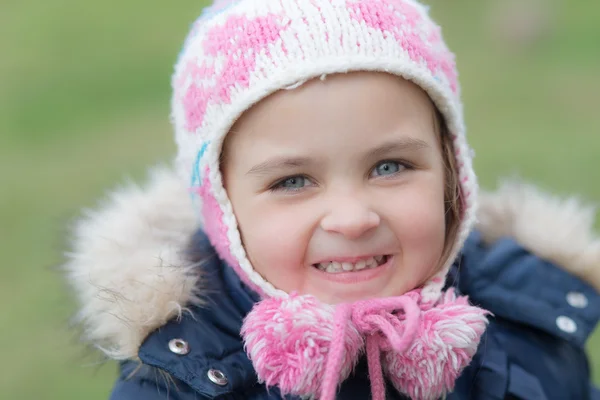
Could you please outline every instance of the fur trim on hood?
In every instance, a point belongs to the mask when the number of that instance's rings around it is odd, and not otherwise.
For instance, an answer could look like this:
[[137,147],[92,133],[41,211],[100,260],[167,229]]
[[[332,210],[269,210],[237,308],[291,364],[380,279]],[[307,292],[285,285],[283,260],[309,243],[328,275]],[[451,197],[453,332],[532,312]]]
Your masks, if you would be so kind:
[[84,328],[84,340],[103,351],[108,357],[119,360],[136,358],[139,347],[147,335],[174,317],[180,316],[187,306],[201,304],[200,289],[200,279],[201,269],[187,260],[184,254],[190,239],[199,226],[190,196],[182,183],[172,170],[164,168],[158,168],[151,171],[148,183],[141,188],[131,183],[111,193],[106,202],[95,211],[87,211],[74,227],[72,234],[72,248],[65,266],[68,280],[75,291],[81,307],[75,318],[75,322]]
[[[201,268],[187,260],[184,253],[192,235],[201,225],[186,188],[172,169],[163,167],[152,170],[148,183],[143,188],[130,184],[113,192],[107,202],[94,211],[88,211],[74,227],[72,237],[72,250],[65,265],[68,280],[77,296],[81,306],[75,321],[83,327],[85,341],[91,343],[113,359],[137,359],[138,350],[146,336],[172,318],[180,316],[189,306],[202,304]],[[594,211],[574,199],[557,199],[529,185],[514,182],[503,184],[496,193],[481,193],[478,228],[489,243],[503,236],[512,236],[524,246],[541,257],[552,261],[586,280],[600,290],[600,239],[593,233]]]
[[502,237],[512,237],[521,244],[539,257],[550,261],[586,281],[600,291],[600,237],[594,232],[595,210],[591,205],[587,205],[575,197],[562,198],[549,195],[535,186],[514,180],[503,181],[497,192],[481,194],[476,228],[481,231],[484,241],[492,243]]

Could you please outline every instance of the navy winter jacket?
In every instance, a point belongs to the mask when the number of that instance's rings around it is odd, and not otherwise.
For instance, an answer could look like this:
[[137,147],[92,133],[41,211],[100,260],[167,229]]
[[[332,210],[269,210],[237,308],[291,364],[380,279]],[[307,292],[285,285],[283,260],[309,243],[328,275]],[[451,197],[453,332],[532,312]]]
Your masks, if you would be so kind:
[[[530,253],[512,239],[502,239],[489,246],[484,244],[479,233],[473,232],[447,278],[447,285],[470,297],[471,302],[492,312],[493,316],[475,356],[456,383],[454,392],[447,396],[447,400],[499,400],[503,399],[548,400],[555,399],[600,400],[600,395],[590,382],[590,368],[583,346],[600,317],[600,296],[592,287],[560,268]],[[277,389],[259,384],[251,363],[247,357],[239,334],[243,318],[258,299],[216,256],[204,265],[209,294],[203,307],[195,307],[181,319],[171,321],[151,334],[143,343],[138,354],[142,363],[127,361],[121,363],[120,377],[112,393],[111,400],[171,400],[231,399],[264,400],[281,398]],[[366,362],[361,362],[351,376],[341,385],[338,399],[370,399],[370,390]],[[212,252],[203,233],[197,232],[193,245],[195,253]],[[182,354],[172,351],[175,338],[187,343],[188,353]],[[392,387],[388,386],[387,399],[404,399]]]

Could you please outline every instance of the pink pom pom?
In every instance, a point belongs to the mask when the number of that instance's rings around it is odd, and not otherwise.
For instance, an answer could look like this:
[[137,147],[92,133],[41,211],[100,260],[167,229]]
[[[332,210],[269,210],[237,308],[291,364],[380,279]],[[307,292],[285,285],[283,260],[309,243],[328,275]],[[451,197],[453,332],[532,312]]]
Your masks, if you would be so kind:
[[388,377],[397,390],[414,399],[426,400],[439,398],[454,388],[454,383],[462,371],[470,362],[477,349],[480,338],[486,327],[487,321],[486,317],[487,311],[476,307],[470,306],[466,297],[457,298],[453,291],[448,291],[436,306],[422,312],[421,319],[415,340],[407,351],[399,354],[392,351],[386,352],[383,362]]
[[[320,391],[328,355],[333,339],[333,333],[336,329],[334,318],[335,308],[319,302],[315,297],[307,296],[291,295],[287,298],[270,298],[257,303],[245,319],[241,332],[244,339],[246,351],[253,364],[260,382],[270,386],[277,386],[283,395],[290,394],[300,396],[316,396]],[[347,378],[354,366],[363,345],[361,336],[348,320],[344,337],[336,340],[345,340],[342,367],[338,383]]]

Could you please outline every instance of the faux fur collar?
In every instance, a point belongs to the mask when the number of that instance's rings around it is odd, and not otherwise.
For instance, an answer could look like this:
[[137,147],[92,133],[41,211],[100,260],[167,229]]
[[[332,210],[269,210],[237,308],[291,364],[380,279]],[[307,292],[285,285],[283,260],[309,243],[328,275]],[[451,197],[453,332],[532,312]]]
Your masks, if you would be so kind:
[[[75,225],[72,235],[72,248],[65,266],[68,280],[77,295],[80,305],[76,320],[84,328],[84,340],[99,348],[113,359],[136,359],[139,347],[147,335],[174,317],[180,316],[188,306],[202,304],[202,270],[185,258],[184,253],[192,234],[202,226],[185,187],[171,168],[157,168],[151,172],[148,182],[142,187],[130,184],[112,192],[106,202],[93,211],[88,211]],[[550,196],[529,185],[515,182],[502,184],[496,193],[482,193],[478,215],[478,228],[489,243],[503,236],[511,236],[537,255],[550,260],[588,281],[600,291],[600,240],[593,232],[594,210],[575,199],[561,199]]]

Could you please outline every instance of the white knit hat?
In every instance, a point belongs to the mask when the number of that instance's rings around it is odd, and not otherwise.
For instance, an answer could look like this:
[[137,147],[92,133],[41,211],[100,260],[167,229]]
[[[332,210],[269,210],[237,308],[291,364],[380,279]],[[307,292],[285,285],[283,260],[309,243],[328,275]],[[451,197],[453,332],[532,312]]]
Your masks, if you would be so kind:
[[423,297],[432,301],[439,297],[448,270],[473,225],[477,188],[476,178],[472,168],[471,153],[466,141],[462,109],[453,55],[444,44],[439,27],[430,19],[424,6],[412,0],[220,0],[205,10],[203,15],[196,21],[179,58],[173,80],[172,114],[178,147],[177,166],[182,176],[188,181],[193,192],[199,195],[205,231],[219,254],[251,288],[264,297],[287,296],[256,272],[246,255],[231,204],[223,185],[219,159],[224,138],[237,118],[254,104],[280,89],[323,75],[353,71],[382,71],[410,80],[426,91],[443,116],[453,143],[458,168],[462,205],[462,216],[457,237],[445,267],[424,286]]

